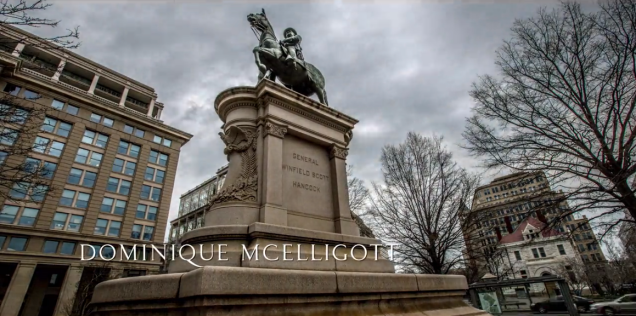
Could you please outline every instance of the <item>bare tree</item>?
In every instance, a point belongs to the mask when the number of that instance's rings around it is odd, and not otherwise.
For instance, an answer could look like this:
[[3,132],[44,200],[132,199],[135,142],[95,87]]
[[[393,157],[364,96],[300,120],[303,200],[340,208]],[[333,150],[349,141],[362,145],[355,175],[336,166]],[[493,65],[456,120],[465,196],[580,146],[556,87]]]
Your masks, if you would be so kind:
[[63,304],[62,309],[63,314],[67,316],[86,316],[90,315],[90,305],[95,287],[102,282],[122,277],[122,274],[113,273],[112,264],[108,262],[96,262],[85,266],[83,269],[82,277],[77,285],[77,291],[74,297],[68,301],[59,303]]
[[358,178],[353,176],[353,165],[347,165],[346,170],[348,186],[349,206],[352,212],[358,215],[364,215],[367,203],[369,199],[370,195],[369,191],[362,180]]
[[542,8],[536,17],[514,21],[511,39],[505,41],[497,53],[496,64],[502,75],[498,78],[488,75],[481,77],[474,85],[470,94],[475,100],[474,115],[470,117],[464,135],[468,143],[466,147],[475,155],[485,158],[484,165],[490,168],[506,167],[523,171],[547,171],[554,183],[565,189],[564,197],[571,202],[572,211],[561,214],[565,216],[583,210],[596,211],[593,219],[606,218],[601,224],[603,231],[610,230],[620,222],[613,214],[627,209],[636,219],[636,197],[628,182],[636,171],[635,155],[636,119],[636,2],[629,0],[601,1],[598,12],[585,13],[578,3],[566,2],[552,12]]
[[47,109],[36,104],[33,101],[15,97],[9,93],[0,95],[0,200],[10,199],[15,200],[27,200],[32,202],[41,203],[46,194],[53,191],[49,183],[57,167],[56,164],[29,157],[33,153],[46,153],[55,155],[57,151],[52,141],[45,142],[43,138],[38,139],[37,134],[42,130],[52,131],[56,128],[63,132],[55,121],[46,118]]
[[[55,131],[58,135],[65,132],[62,125],[45,117],[49,109],[34,103],[40,96],[33,93],[23,93],[23,97],[18,97],[19,88],[8,83],[0,97],[0,200],[10,199],[29,200],[33,202],[41,202],[47,193],[51,193],[52,189],[49,185],[49,181],[56,169],[55,164],[30,157],[32,153],[40,153],[55,154],[57,149],[53,141],[46,142],[42,139],[37,138],[37,134],[42,130],[51,132]],[[33,1],[20,0],[16,1],[0,0],[0,28],[9,26],[26,27],[57,27],[59,21],[37,16],[52,5],[43,0]],[[28,40],[24,37],[6,36],[0,37],[0,49],[12,54],[21,44],[48,50],[76,48],[79,44],[74,40],[78,38],[78,28],[62,35],[36,40]],[[58,65],[51,65],[35,56],[29,56],[21,53],[17,55],[23,60],[22,67],[33,68],[45,68],[56,73]]]
[[465,202],[470,200],[479,182],[478,177],[459,167],[452,159],[452,155],[443,145],[442,137],[426,138],[414,133],[409,133],[404,143],[397,145],[388,145],[383,148],[381,158],[384,183],[380,184],[373,183],[369,212],[375,223],[376,233],[383,241],[398,244],[394,251],[395,262],[407,271],[436,274],[445,274],[460,264],[463,259],[464,237],[459,218],[463,215]]
[[368,189],[362,180],[353,176],[353,166],[348,164],[346,169],[348,186],[349,205],[353,219],[359,227],[361,236],[364,237],[375,238],[373,231],[365,222],[362,217],[366,215],[365,210],[370,194]]
[[[15,1],[5,0],[0,0],[0,18],[1,16],[0,26],[6,26],[8,25],[20,27],[31,27],[35,28],[46,27],[57,27],[60,21],[37,16],[39,12],[45,11],[53,5],[43,0],[30,1],[22,0]],[[28,44],[41,44],[41,48],[51,48],[55,47],[69,49],[77,48],[80,43],[75,41],[79,38],[79,27],[69,30],[64,34],[47,38],[44,38],[45,42],[55,44],[53,47],[44,43],[32,42]],[[0,38],[0,47],[6,50],[15,48],[15,44],[24,42],[23,38],[17,41],[9,38]]]
[[631,258],[614,243],[605,241],[605,245],[607,250],[606,252],[609,263],[607,269],[608,278],[616,287],[625,284],[634,283],[636,280],[636,269],[631,261]]

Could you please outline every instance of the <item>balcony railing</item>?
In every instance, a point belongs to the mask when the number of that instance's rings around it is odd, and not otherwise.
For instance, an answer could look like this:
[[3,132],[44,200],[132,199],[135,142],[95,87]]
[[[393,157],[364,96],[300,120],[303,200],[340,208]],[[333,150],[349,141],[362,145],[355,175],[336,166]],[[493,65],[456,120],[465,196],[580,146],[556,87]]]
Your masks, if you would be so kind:
[[[66,83],[59,81],[52,81],[52,78],[33,70],[25,68],[23,68],[20,70],[27,74],[35,77],[44,81],[51,83],[55,83],[67,89],[80,94],[84,95],[97,101],[108,106],[120,109],[130,113],[132,115],[145,118],[157,122],[162,123],[163,121],[148,116],[144,113],[131,109],[124,107],[122,107],[117,103],[99,96],[95,95]],[[166,126],[167,129],[175,131],[179,131],[169,126]]]
[[19,58],[39,68],[40,68],[54,72],[58,71],[57,70],[57,66],[41,59],[36,56],[22,53],[19,56]]
[[112,95],[120,98],[121,97],[121,93],[104,86],[100,84],[96,84],[96,89],[101,91]]
[[128,97],[127,96],[126,101],[134,104],[144,108],[147,109],[148,107],[148,103],[144,103],[144,102],[138,100],[131,97]]
[[92,82],[92,81],[86,78],[66,70],[63,70],[62,72],[62,76],[77,82],[90,86]]

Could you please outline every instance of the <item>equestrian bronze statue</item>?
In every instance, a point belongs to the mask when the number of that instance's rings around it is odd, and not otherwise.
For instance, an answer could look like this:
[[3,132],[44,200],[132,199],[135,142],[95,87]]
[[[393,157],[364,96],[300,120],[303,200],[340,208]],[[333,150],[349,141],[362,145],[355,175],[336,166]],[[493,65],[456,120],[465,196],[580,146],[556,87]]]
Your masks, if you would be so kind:
[[305,61],[302,52],[300,45],[302,39],[293,28],[287,28],[284,32],[284,39],[279,42],[263,8],[262,13],[250,14],[246,18],[259,39],[259,45],[253,49],[256,64],[260,72],[258,78],[259,82],[264,77],[275,82],[276,77],[283,85],[290,89],[306,96],[317,95],[321,103],[328,105],[327,96],[325,89],[325,79],[319,70],[313,65]]

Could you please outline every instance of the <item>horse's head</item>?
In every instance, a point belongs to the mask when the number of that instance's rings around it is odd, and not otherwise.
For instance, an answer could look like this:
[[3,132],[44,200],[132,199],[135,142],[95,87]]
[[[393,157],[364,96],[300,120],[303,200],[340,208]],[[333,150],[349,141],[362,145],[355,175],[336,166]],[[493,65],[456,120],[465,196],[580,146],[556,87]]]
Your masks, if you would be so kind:
[[261,13],[250,14],[246,17],[251,26],[261,32],[264,32],[271,28],[271,26],[266,16],[265,11],[263,8]]

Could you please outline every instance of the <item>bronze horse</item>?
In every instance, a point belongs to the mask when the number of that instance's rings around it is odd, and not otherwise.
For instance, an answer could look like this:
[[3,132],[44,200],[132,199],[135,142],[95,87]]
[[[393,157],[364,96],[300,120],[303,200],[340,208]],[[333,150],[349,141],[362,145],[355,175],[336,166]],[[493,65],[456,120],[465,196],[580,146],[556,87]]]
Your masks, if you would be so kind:
[[260,72],[258,78],[259,82],[265,75],[270,80],[275,81],[277,77],[283,85],[290,89],[306,96],[310,96],[316,93],[321,103],[328,105],[327,96],[325,89],[325,79],[319,70],[313,65],[309,63],[295,61],[290,64],[285,59],[288,53],[286,48],[282,45],[276,37],[273,28],[267,18],[263,8],[262,13],[250,14],[246,18],[254,30],[260,33],[259,40],[259,45],[253,49],[256,64]]

